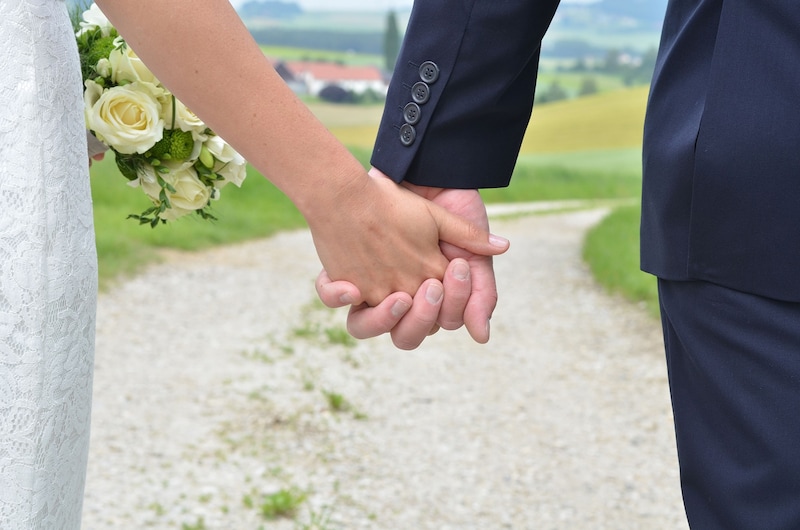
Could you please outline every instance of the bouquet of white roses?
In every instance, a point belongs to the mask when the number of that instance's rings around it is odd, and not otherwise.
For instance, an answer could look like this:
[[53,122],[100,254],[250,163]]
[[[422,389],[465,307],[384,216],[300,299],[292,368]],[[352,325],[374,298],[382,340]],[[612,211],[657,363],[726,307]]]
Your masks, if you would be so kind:
[[205,219],[214,219],[209,210],[211,200],[219,198],[221,188],[230,182],[240,187],[246,175],[246,160],[212,131],[161,84],[119,35],[97,6],[93,3],[80,17],[76,31],[85,88],[84,99],[87,128],[93,135],[114,152],[117,166],[132,187],[138,187],[152,200],[153,206],[140,214],[128,216],[152,226],[195,212]]

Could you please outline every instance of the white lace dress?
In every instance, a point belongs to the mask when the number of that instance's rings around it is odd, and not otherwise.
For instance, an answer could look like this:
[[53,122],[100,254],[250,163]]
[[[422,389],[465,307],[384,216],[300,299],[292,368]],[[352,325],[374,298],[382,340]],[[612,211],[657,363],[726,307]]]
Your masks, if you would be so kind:
[[62,0],[0,0],[0,529],[79,529],[88,451],[96,295],[96,262],[78,57],[66,6]]

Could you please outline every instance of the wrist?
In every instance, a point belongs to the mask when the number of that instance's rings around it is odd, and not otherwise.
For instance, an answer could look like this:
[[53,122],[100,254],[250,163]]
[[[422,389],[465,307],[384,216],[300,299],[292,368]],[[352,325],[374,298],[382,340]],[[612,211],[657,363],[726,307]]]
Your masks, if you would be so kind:
[[294,197],[290,197],[310,226],[322,226],[336,223],[338,219],[345,215],[349,216],[360,207],[369,202],[368,195],[368,190],[371,180],[362,167],[358,163],[356,167],[346,167],[335,173],[328,172],[328,177],[322,182],[313,183]]

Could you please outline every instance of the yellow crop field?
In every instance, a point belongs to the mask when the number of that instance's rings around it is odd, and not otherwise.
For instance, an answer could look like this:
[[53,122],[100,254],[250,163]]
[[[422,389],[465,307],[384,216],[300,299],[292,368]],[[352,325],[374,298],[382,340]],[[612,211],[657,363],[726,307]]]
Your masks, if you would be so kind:
[[318,119],[343,143],[348,146],[368,149],[372,149],[383,110],[383,105],[339,105],[323,103],[308,103],[309,107]]
[[637,87],[624,89],[576,99],[535,106],[530,124],[521,148],[521,154],[550,153],[641,147],[643,122],[648,91],[648,87]]
[[[521,154],[561,153],[565,152],[633,148],[641,146],[642,130],[648,87],[635,87],[606,92],[596,95],[535,106],[532,119],[522,145]],[[341,106],[326,104],[310,104],[310,108],[341,142],[349,146],[372,149],[382,110],[381,106]]]

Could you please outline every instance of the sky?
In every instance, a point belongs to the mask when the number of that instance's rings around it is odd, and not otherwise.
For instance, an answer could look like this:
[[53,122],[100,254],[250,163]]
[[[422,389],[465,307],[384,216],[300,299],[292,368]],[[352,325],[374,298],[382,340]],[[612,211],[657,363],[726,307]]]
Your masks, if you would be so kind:
[[[386,11],[390,9],[410,9],[413,4],[413,0],[294,0],[305,10],[365,10]],[[562,0],[562,3],[586,3],[595,1],[597,0]],[[237,8],[249,0],[231,0],[231,3]]]

